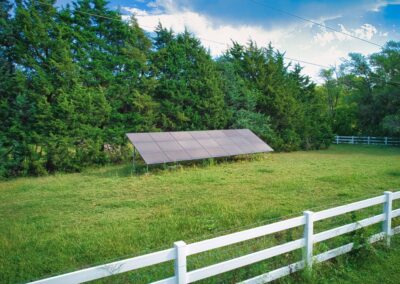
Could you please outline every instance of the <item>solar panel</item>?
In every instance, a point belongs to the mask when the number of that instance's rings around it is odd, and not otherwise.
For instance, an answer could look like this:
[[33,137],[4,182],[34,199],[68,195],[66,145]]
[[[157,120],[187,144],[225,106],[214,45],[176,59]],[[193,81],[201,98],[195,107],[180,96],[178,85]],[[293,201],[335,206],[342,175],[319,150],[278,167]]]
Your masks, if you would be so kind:
[[232,129],[230,130],[189,131],[175,132],[128,133],[126,134],[128,138],[147,164],[156,164],[209,158],[230,156],[242,154],[248,154],[273,151],[272,148],[248,129]]

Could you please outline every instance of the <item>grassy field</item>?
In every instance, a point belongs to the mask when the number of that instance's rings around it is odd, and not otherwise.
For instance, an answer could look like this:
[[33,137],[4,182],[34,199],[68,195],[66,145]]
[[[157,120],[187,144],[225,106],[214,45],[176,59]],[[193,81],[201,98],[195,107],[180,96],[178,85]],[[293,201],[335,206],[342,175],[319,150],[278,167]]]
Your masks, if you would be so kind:
[[[62,174],[37,178],[22,178],[0,182],[0,283],[20,283],[161,249],[171,247],[174,241],[181,240],[191,242],[272,222],[279,219],[300,215],[302,211],[310,209],[315,211],[381,194],[386,190],[400,189],[400,149],[362,146],[341,145],[320,151],[266,154],[252,159],[240,159],[205,165],[200,163],[166,170],[152,169],[146,174],[134,175],[129,164],[92,169],[78,174]],[[370,262],[364,265],[350,258],[343,258],[325,265],[323,270],[316,269],[317,278],[310,277],[309,281],[333,283],[340,281],[350,283],[361,282],[374,283],[380,281],[389,282],[388,274],[382,273],[386,269],[394,279],[400,279],[400,271],[395,276],[391,264],[400,263],[399,241],[395,240],[393,251],[380,250],[370,255]],[[299,258],[299,251],[289,256],[207,280],[206,283],[229,283],[247,278]],[[173,270],[171,262],[157,267],[106,279],[100,282],[141,283],[170,276]],[[223,250],[216,255],[206,254],[189,261],[190,269],[234,256],[239,250]],[[240,244],[241,253],[294,238],[300,232],[292,232],[259,241],[249,248]],[[282,282],[305,280],[301,274],[293,277],[286,277]]]

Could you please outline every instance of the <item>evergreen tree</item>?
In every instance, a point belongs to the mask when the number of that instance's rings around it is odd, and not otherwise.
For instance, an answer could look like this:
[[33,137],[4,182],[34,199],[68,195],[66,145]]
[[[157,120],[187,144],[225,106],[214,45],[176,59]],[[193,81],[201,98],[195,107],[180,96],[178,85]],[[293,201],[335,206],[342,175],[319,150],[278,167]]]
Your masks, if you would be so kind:
[[[284,64],[284,56],[271,47],[259,48],[251,41],[246,47],[235,43],[221,58],[214,60],[195,37],[187,31],[177,34],[160,26],[156,29],[153,43],[138,25],[134,16],[128,21],[122,21],[120,13],[108,8],[105,0],[78,0],[59,11],[54,7],[54,1],[16,0],[14,13],[10,13],[11,4],[6,0],[0,0],[0,87],[0,139],[1,175],[41,174],[56,171],[75,171],[87,166],[122,159],[127,145],[124,133],[157,130],[183,130],[233,128],[250,128],[277,149],[286,150],[321,148],[329,142],[330,130],[326,123],[328,111],[325,100],[325,93],[315,87],[308,77],[301,74],[301,67]],[[391,43],[384,52],[363,60],[355,55],[343,73],[352,96],[364,99],[361,107],[372,108],[374,123],[382,131],[396,133],[398,121],[397,100],[393,94],[397,89],[376,81],[374,75],[389,73],[396,78],[398,46]],[[362,98],[362,88],[369,88],[370,97]],[[374,108],[377,104],[386,111],[377,112]],[[362,68],[365,62],[373,67],[368,69]],[[340,113],[341,97],[336,110]],[[359,129],[363,128],[360,118]]]
[[79,0],[73,3],[72,17],[70,21],[73,28],[71,41],[74,60],[79,66],[82,79],[84,83],[90,86],[102,88],[112,109],[110,119],[105,131],[107,143],[115,145],[122,145],[126,142],[124,138],[126,132],[150,131],[154,129],[156,109],[157,105],[150,96],[154,83],[147,77],[148,69],[147,59],[150,52],[151,42],[138,25],[134,16],[128,23],[122,21],[121,16],[117,11],[113,11],[106,7],[109,2],[102,0]]
[[154,40],[154,45],[155,51],[151,58],[152,75],[157,81],[154,93],[154,97],[160,104],[160,118],[157,126],[164,130],[184,130],[207,129],[217,129],[225,126],[227,119],[224,109],[224,95],[221,90],[221,80],[215,63],[207,51],[201,45],[198,39],[194,38],[190,33],[186,31],[177,35],[159,25],[156,31],[156,36]]
[[18,83],[17,74],[13,64],[13,60],[16,56],[13,52],[13,47],[15,43],[13,23],[10,13],[12,6],[8,0],[0,0],[0,122],[0,176],[19,172],[21,163],[24,158],[24,153],[23,149],[18,149],[21,144],[23,132],[22,126],[17,119],[18,114],[16,110],[18,103],[17,95],[19,90]]
[[[104,124],[108,117],[108,104],[105,99],[104,94],[97,89],[92,90],[82,86],[80,80],[79,71],[72,59],[70,44],[68,36],[69,29],[60,18],[61,16],[54,7],[52,2],[45,4],[34,1],[17,2],[15,17],[15,27],[18,31],[14,48],[17,55],[15,62],[18,69],[24,76],[24,91],[18,94],[21,105],[17,109],[22,112],[18,122],[25,127],[23,132],[24,138],[20,145],[25,145],[25,172],[36,174],[58,170],[75,170],[93,161],[99,162],[99,155],[92,155],[102,150],[102,138],[99,130]],[[91,107],[92,103],[97,107]]]
[[[322,116],[317,120],[325,126],[319,128],[318,123],[312,124],[317,128],[315,133],[311,133],[311,129],[307,129],[306,124],[318,117],[311,119],[309,111],[311,109],[324,112],[319,101],[315,99],[315,85],[310,83],[309,78],[300,74],[301,70],[297,65],[293,71],[289,71],[289,66],[285,65],[283,55],[275,51],[270,44],[267,48],[259,48],[254,42],[250,41],[248,45],[244,46],[234,43],[232,48],[225,53],[224,58],[234,66],[235,71],[239,78],[244,78],[246,89],[256,95],[255,109],[251,111],[264,115],[264,120],[258,119],[259,123],[271,125],[272,131],[268,131],[270,139],[269,141],[276,149],[287,150],[295,150],[301,148],[309,149],[322,147],[327,145],[327,139],[321,132],[326,131],[328,137],[330,134],[329,124],[325,123],[326,118]],[[268,116],[270,119],[267,123]]]
[[269,116],[256,110],[257,104],[257,99],[260,95],[256,89],[249,89],[244,80],[235,71],[235,66],[233,62],[229,61],[229,59],[223,57],[218,60],[218,64],[223,80],[223,91],[225,95],[226,113],[228,120],[228,127],[233,128],[248,128],[264,139],[269,141],[273,138],[275,134],[271,128]]

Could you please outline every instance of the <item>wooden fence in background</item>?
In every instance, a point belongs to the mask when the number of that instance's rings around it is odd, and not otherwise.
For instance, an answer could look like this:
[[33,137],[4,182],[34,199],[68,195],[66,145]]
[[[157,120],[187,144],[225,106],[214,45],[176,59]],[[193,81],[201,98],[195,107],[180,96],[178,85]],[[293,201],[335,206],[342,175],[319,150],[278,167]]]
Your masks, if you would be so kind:
[[333,141],[334,144],[358,144],[375,145],[396,146],[400,146],[400,138],[388,137],[384,137],[362,136],[335,136],[335,137]]
[[[355,247],[353,242],[316,255],[313,254],[313,245],[320,242],[375,224],[382,222],[382,231],[369,237],[368,241],[372,243],[381,240],[385,240],[386,244],[390,246],[390,239],[393,234],[400,233],[400,226],[393,228],[391,224],[393,218],[400,216],[400,209],[392,209],[392,201],[400,198],[400,192],[390,192],[386,191],[383,195],[341,206],[317,212],[305,211],[301,216],[239,232],[188,244],[182,241],[175,242],[173,247],[168,249],[132,258],[93,267],[41,280],[32,282],[36,284],[65,283],[79,283],[93,280],[173,260],[175,267],[175,276],[155,282],[159,284],[176,283],[189,283],[210,277],[258,262],[302,248],[304,252],[302,260],[244,281],[241,283],[265,283],[279,278],[307,267],[311,267],[313,263],[322,262],[351,251]],[[195,270],[187,271],[186,261],[189,256],[257,238],[300,226],[302,226],[304,231],[302,238],[252,253]],[[314,234],[314,224],[319,221],[366,208],[383,204],[383,209],[381,214],[352,223]]]

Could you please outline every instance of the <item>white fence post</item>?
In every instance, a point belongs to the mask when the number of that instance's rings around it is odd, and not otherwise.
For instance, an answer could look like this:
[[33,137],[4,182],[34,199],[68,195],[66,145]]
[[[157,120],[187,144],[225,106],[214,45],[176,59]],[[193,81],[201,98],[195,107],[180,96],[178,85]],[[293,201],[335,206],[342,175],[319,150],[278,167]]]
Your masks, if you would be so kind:
[[179,241],[174,243],[174,246],[176,250],[175,269],[176,284],[186,284],[187,282],[186,274],[187,272],[186,263],[187,265],[186,256],[186,243],[183,241]]
[[314,232],[313,215],[314,213],[311,211],[304,211],[305,220],[304,233],[305,246],[304,253],[304,259],[307,267],[311,268],[312,267],[313,247],[313,230]]
[[385,137],[385,145],[389,144],[388,143],[388,137]]
[[354,144],[354,136],[352,136],[352,144]]
[[336,136],[336,144],[339,144],[339,136]]
[[386,241],[387,246],[390,246],[390,238],[392,234],[391,222],[392,216],[392,207],[393,193],[389,191],[385,191],[384,193],[385,197],[384,210],[385,220],[383,224],[383,232],[385,233]]

